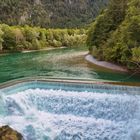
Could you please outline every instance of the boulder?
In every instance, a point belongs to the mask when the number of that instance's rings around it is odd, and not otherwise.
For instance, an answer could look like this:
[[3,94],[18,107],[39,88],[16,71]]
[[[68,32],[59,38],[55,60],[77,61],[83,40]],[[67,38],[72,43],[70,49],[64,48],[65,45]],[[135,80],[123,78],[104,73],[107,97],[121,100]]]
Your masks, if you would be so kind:
[[23,136],[18,132],[7,125],[5,126],[0,127],[0,140],[23,140]]

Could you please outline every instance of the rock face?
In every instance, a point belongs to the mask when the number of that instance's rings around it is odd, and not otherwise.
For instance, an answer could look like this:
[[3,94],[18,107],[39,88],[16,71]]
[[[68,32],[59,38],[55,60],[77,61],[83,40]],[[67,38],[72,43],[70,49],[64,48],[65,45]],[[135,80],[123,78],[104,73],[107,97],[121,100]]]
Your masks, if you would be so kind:
[[14,130],[7,125],[5,126],[0,127],[0,140],[23,140],[23,138],[21,134],[15,130]]

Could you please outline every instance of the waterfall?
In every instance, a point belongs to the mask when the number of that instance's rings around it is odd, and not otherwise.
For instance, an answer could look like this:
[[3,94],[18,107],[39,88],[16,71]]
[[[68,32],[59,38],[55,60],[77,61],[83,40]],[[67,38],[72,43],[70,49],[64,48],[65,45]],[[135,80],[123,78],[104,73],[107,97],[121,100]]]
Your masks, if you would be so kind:
[[10,94],[2,94],[3,96],[0,101],[2,101],[4,105],[6,114],[4,117],[0,117],[0,124],[7,124],[11,126],[20,132],[24,135],[25,139],[30,140],[47,140],[45,139],[54,140],[86,140],[90,139],[99,140],[128,140],[128,135],[131,133],[131,136],[132,140],[138,140],[139,135],[139,131],[134,133],[130,132],[138,124],[140,115],[136,112],[140,112],[140,96],[136,94],[135,95],[129,94],[117,94],[107,93],[107,89],[99,93],[99,90],[91,92],[87,91],[73,91],[46,89],[35,88],[33,89],[28,89],[14,93]]
[[5,111],[5,107],[4,98],[4,94],[0,89],[0,116],[4,116],[6,112]]

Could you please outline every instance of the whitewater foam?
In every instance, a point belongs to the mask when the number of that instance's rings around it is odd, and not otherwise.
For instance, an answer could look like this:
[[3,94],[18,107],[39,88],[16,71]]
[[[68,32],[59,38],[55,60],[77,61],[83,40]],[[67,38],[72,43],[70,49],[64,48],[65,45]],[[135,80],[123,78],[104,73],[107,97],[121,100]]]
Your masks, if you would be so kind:
[[56,90],[40,89],[36,89],[31,89],[9,95],[4,95],[2,99],[4,103],[6,116],[0,117],[0,124],[3,125],[7,124],[11,126],[20,132],[24,135],[25,139],[30,140],[86,140],[128,140],[128,138],[131,140],[136,140],[139,136],[139,132],[134,129],[139,126],[140,112],[140,95],[118,94],[101,93],[93,92],[80,92],[72,91]]

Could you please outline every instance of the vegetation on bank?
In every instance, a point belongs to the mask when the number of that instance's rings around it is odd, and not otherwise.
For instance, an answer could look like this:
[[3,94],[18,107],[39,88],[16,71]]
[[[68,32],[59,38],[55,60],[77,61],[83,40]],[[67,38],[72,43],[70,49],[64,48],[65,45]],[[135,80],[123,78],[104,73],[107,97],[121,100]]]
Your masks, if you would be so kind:
[[89,48],[90,51],[97,59],[102,60],[110,61],[116,63],[126,66],[130,69],[136,70],[136,71],[140,72],[140,1],[138,0],[111,0],[109,5],[107,9],[102,12],[97,18],[95,22],[92,25],[88,33],[87,43],[90,47]]
[[86,34],[86,30],[82,29],[47,29],[38,27],[34,27],[24,26],[25,27],[17,26],[9,26],[5,24],[1,24],[0,27],[0,50],[2,51],[7,50],[14,51],[29,50],[44,49],[48,47],[61,47],[63,46],[68,47],[79,46],[85,44],[87,36]]

